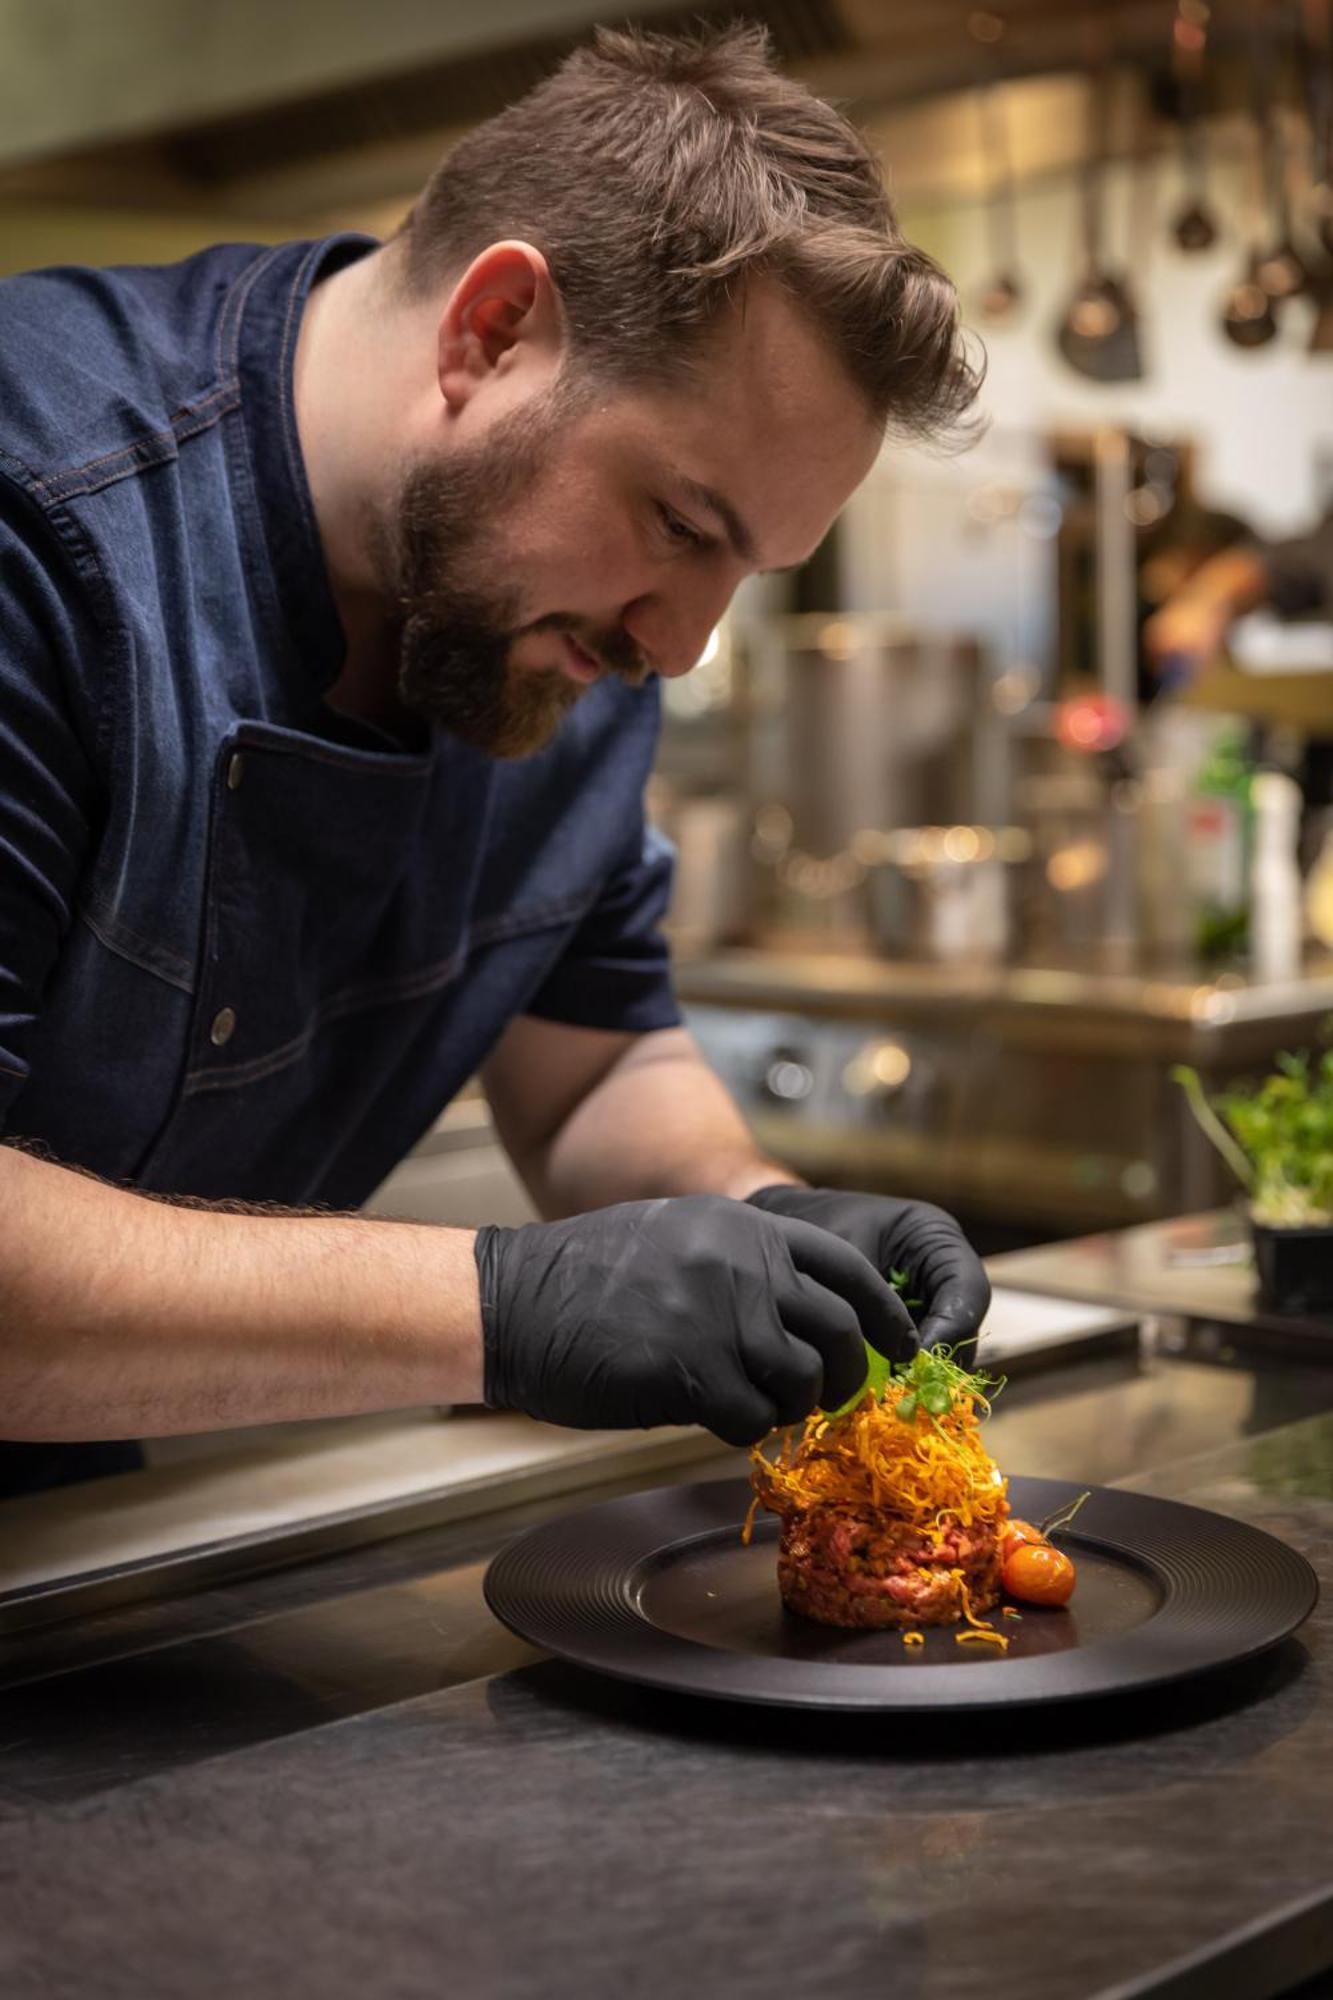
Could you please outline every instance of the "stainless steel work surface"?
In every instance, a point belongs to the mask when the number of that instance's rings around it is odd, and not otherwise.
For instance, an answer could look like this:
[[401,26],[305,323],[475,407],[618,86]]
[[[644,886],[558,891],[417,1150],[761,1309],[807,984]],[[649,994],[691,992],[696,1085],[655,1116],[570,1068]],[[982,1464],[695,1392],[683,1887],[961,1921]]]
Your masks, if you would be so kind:
[[1108,1232],[1004,1254],[990,1261],[996,1282],[1063,1299],[1118,1305],[1133,1312],[1216,1321],[1266,1337],[1272,1342],[1309,1343],[1311,1353],[1326,1352],[1333,1363],[1333,1319],[1278,1313],[1260,1302],[1246,1224],[1235,1208]]
[[[1332,1877],[1326,1773],[1333,1750],[1333,1416],[1333,1370],[1114,1353],[1019,1383],[996,1415],[992,1445],[1011,1470],[1133,1484],[1251,1519],[1297,1546],[1324,1576],[1325,1600],[1299,1637],[1248,1670],[1178,1696],[1020,1724],[893,1727],[746,1712],[623,1688],[536,1658],[490,1622],[479,1600],[484,1561],[509,1535],[568,1501],[434,1530],[170,1604],[144,1605],[8,1641],[0,1786],[0,1988],[9,1996],[207,1995],[541,1997],[888,1993],[929,2000],[1084,2000],[1122,1990],[1197,1996],[1276,1994],[1333,1957],[1323,1897]],[[1167,1986],[1168,1968],[1203,1952],[1202,1967]]]

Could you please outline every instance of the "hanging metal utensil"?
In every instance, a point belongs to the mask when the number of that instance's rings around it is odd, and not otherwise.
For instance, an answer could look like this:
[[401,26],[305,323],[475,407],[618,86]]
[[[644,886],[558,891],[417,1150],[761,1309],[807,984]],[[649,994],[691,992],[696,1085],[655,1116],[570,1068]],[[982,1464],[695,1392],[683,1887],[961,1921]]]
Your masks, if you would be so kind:
[[1276,110],[1273,74],[1274,56],[1273,37],[1256,22],[1256,58],[1253,68],[1257,120],[1262,136],[1262,158],[1268,212],[1272,220],[1272,235],[1255,262],[1255,276],[1274,301],[1279,303],[1308,289],[1310,273],[1293,240],[1286,139]]
[[1309,219],[1324,251],[1333,257],[1333,8],[1328,0],[1304,0],[1304,22],[1302,65],[1306,80],[1313,174],[1313,184],[1310,193]]
[[1178,10],[1172,33],[1172,59],[1176,90],[1185,198],[1172,223],[1172,234],[1179,248],[1192,255],[1206,250],[1214,244],[1219,231],[1206,197],[1206,162],[1202,124],[1203,72],[1209,10],[1205,0],[1178,0]]
[[1270,187],[1269,129],[1271,121],[1267,69],[1267,41],[1255,23],[1251,66],[1253,97],[1251,120],[1254,156],[1254,193],[1251,204],[1250,245],[1240,277],[1224,297],[1220,322],[1225,337],[1235,345],[1248,350],[1266,345],[1277,336],[1278,324],[1274,303],[1276,294],[1261,281],[1260,267],[1265,257],[1265,213]]
[[1242,279],[1229,291],[1224,301],[1221,319],[1222,331],[1233,344],[1248,349],[1265,345],[1277,335],[1278,327],[1272,296],[1259,281],[1256,273],[1257,253],[1250,253]]
[[1291,210],[1287,179],[1286,148],[1281,131],[1270,107],[1265,147],[1271,211],[1276,225],[1272,243],[1258,257],[1255,268],[1257,279],[1273,300],[1280,302],[1308,290],[1311,273],[1293,241]]
[[1312,281],[1312,292],[1316,308],[1307,351],[1312,354],[1333,354],[1333,278],[1326,274],[1319,274]]
[[1023,290],[1018,271],[1015,186],[1006,112],[999,84],[982,85],[977,95],[983,157],[985,161],[987,182],[986,217],[992,274],[978,298],[979,312],[994,324],[1010,318],[1022,302]]
[[1102,235],[1104,188],[1109,159],[1109,129],[1114,73],[1105,63],[1091,79],[1094,128],[1081,172],[1083,273],[1057,329],[1057,344],[1062,355],[1079,373],[1101,382],[1140,380],[1143,374],[1136,307],[1126,281],[1103,261]]

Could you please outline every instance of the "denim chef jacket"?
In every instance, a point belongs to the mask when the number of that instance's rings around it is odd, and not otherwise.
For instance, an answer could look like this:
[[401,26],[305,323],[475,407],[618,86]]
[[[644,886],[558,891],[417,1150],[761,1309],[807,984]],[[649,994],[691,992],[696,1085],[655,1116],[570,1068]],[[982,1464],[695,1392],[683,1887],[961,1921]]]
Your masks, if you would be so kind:
[[596,1028],[648,1031],[678,1020],[659,921],[670,888],[671,850],[645,827],[640,796],[658,737],[659,691],[605,680],[584,695],[546,751],[523,763],[497,763],[439,730],[415,751],[326,705],[345,647],[323,560],[293,412],[293,347],[311,282],[374,247],[364,236],[308,244],[215,247],[175,267],[31,272],[0,284],[0,1134],[40,1139],[56,1158],[157,1192],[355,1206],[417,1140],[519,1012]]

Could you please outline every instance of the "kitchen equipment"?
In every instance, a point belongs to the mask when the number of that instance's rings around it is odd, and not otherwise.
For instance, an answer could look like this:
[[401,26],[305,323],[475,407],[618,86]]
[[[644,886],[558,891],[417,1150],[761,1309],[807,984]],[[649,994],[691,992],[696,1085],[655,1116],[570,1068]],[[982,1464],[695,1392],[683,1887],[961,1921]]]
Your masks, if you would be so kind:
[[982,289],[978,302],[981,315],[995,325],[1012,317],[1022,301],[1023,290],[1018,271],[1015,191],[1007,119],[999,84],[981,87],[977,100],[988,187],[985,211],[992,274]]
[[1248,987],[1231,977],[1205,982],[1197,974],[1093,973],[1091,952],[1015,966],[932,965],[858,956],[738,951],[681,967],[678,985],[691,1030],[730,1089],[763,1150],[812,1182],[909,1193],[963,1214],[991,1248],[1212,1207],[1232,1198],[1228,1171],[1198,1129],[1169,1070],[1180,1062],[1198,1067],[1211,1094],[1269,1067],[1276,1050],[1311,1045],[1333,1004],[1333,967],[1285,986]]
[[1303,52],[1303,67],[1306,73],[1314,180],[1310,200],[1310,219],[1324,251],[1333,257],[1333,7],[1328,0],[1305,0],[1306,47]]
[[990,962],[1004,958],[1017,941],[1023,869],[1033,849],[1025,829],[962,826],[901,829],[862,837],[857,852],[865,863],[869,934],[876,949],[896,959],[915,958],[946,962]]
[[1278,331],[1272,296],[1259,281],[1258,268],[1259,252],[1250,252],[1241,278],[1228,293],[1224,302],[1221,323],[1223,334],[1235,345],[1246,350],[1269,344]]
[[1143,370],[1138,333],[1138,314],[1127,281],[1104,262],[1103,241],[1104,203],[1113,71],[1105,64],[1091,81],[1094,129],[1081,172],[1083,273],[1056,331],[1060,354],[1080,373],[1102,383],[1142,379]]
[[[1070,1607],[1002,1621],[1011,1649],[982,1659],[955,1644],[955,1627],[929,1630],[922,1648],[908,1649],[897,1632],[850,1632],[815,1624],[783,1611],[775,1575],[778,1522],[761,1515],[748,1549],[739,1538],[751,1493],[746,1479],[635,1493],[555,1520],[512,1542],[492,1563],[484,1584],[490,1610],[519,1636],[581,1666],[655,1687],[745,1702],[885,1713],[1022,1707],[1141,1692],[1253,1657],[1284,1640],[1311,1613],[1318,1595],[1317,1579],[1306,1560],[1276,1538],[1234,1519],[1140,1494],[1096,1487],[1063,1539],[1078,1564],[1078,1586]],[[1017,1517],[1042,1521],[1081,1490],[1061,1480],[1015,1478],[1010,1481],[1010,1503]]]
[[1325,354],[1333,351],[1333,277],[1326,273],[1316,273],[1310,282],[1316,308],[1307,350],[1313,354]]
[[852,845],[865,831],[1005,818],[1006,724],[990,697],[987,663],[978,642],[964,633],[923,632],[890,615],[838,613],[764,620],[750,635],[748,791],[763,828],[781,818],[781,836],[765,833],[760,846],[782,877],[781,887],[798,901],[860,886]]
[[1178,248],[1190,255],[1209,249],[1217,237],[1217,225],[1206,195],[1206,170],[1201,120],[1202,76],[1209,10],[1202,0],[1180,0],[1171,38],[1176,87],[1185,198],[1172,223],[1172,233]]
[[1273,234],[1268,247],[1260,253],[1254,268],[1258,281],[1275,301],[1280,303],[1309,289],[1311,274],[1293,239],[1293,226],[1288,185],[1285,143],[1271,101],[1266,101],[1264,109],[1264,154],[1270,213],[1273,219]]
[[747,928],[749,913],[748,817],[741,799],[716,794],[673,798],[661,813],[660,824],[677,851],[672,897],[667,923],[674,953],[690,955],[740,937]]
[[[1223,333],[1234,344],[1247,350],[1268,344],[1279,331],[1275,306],[1306,287],[1310,278],[1291,240],[1291,221],[1285,181],[1285,162],[1273,107],[1270,71],[1271,47],[1259,18],[1253,23],[1252,75],[1256,221],[1241,277],[1225,297],[1221,321]],[[1271,221],[1272,234],[1265,234]]]

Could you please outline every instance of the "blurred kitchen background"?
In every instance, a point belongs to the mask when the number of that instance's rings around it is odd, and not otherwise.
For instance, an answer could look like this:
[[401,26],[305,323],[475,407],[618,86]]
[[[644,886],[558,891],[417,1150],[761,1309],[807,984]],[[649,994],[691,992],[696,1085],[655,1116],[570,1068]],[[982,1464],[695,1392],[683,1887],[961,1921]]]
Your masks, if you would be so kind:
[[[956,1210],[988,1251],[1216,1206],[1232,1196],[1168,1072],[1191,1061],[1210,1085],[1264,1071],[1276,1050],[1313,1045],[1333,1007],[1333,624],[1254,613],[1232,633],[1228,658],[1194,680],[1152,671],[1140,637],[1145,618],[1200,561],[1243,538],[1307,534],[1333,506],[1333,0],[1023,0],[981,9],[953,0],[757,0],[746,8],[595,7],[572,0],[378,0],[0,0],[0,267],[170,259],[222,238],[265,240],[395,225],[443,148],[534,81],[599,18],[668,25],[738,11],[768,24],[784,65],[845,104],[881,148],[904,228],[951,272],[989,357],[984,440],[956,458],[893,446],[805,570],[746,589],[692,676],[673,683],[652,811],[680,851],[672,926],[690,1021],[772,1151],[815,1179],[926,1195]],[[379,1211],[451,1222],[516,1219],[525,1206],[474,1094],[459,1102],[375,1200]]]

